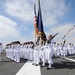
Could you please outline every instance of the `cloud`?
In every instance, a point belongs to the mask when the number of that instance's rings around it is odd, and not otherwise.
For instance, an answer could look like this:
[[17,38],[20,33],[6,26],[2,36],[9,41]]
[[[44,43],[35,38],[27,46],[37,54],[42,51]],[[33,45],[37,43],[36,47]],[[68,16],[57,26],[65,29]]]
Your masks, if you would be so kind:
[[[58,32],[60,33],[54,38],[54,42],[55,41],[59,42],[63,40],[62,39],[67,32],[72,28],[74,24],[64,24],[59,26],[54,26],[53,28],[49,29],[50,30],[46,32],[47,36],[51,34],[53,35],[57,33]],[[75,39],[75,33],[74,35],[75,31],[74,29],[70,31],[65,38],[69,44],[69,42],[70,42],[74,43],[75,41],[74,37]]]
[[[66,15],[65,14],[68,12],[69,8],[68,10],[69,6],[70,5],[66,5],[65,0],[41,0],[41,6],[42,14],[44,22],[44,26],[45,24],[47,26],[57,24],[55,23],[59,20],[58,19],[64,18],[62,17]],[[5,11],[12,16],[17,17],[26,22],[32,22],[33,20],[34,15],[33,4],[35,3],[39,4],[37,2],[39,1],[31,0],[32,1],[26,0],[7,0],[4,6],[5,6]]]
[[8,18],[4,17],[5,16],[0,15],[0,38],[4,38],[12,36],[10,37],[17,37],[21,34],[20,33],[17,29],[17,23],[13,21]]
[[5,8],[5,11],[12,16],[15,17],[19,18],[24,21],[31,21],[33,16],[33,7],[32,9],[33,6],[26,0],[7,0],[5,6],[4,4]]
[[[27,41],[32,39],[32,35],[33,34],[29,35],[29,38],[28,35],[26,32],[28,32],[27,28],[25,28],[22,26],[24,29],[25,30],[21,31],[23,29],[21,27],[19,28],[16,22],[15,22],[8,18],[1,15],[0,16],[0,39],[4,44],[9,43],[14,41],[18,41],[17,40],[21,42],[23,42]],[[27,37],[26,35],[24,34],[27,34]],[[31,36],[31,39],[30,38]]]
[[[54,38],[55,42],[56,40],[59,41],[65,34],[66,32],[67,34],[68,29],[70,29],[73,24],[63,24],[65,25],[61,24],[59,27],[57,24],[61,18],[62,19],[65,18],[66,14],[68,13],[70,9],[69,10],[70,5],[68,3],[66,4],[65,0],[41,0],[41,6],[42,16],[45,27],[47,26],[49,27],[47,28],[51,28],[46,31],[47,37],[49,33],[50,34],[54,34],[58,32],[60,33]],[[28,1],[30,0],[6,0],[6,2],[4,4],[5,12],[9,14],[11,16],[16,17],[23,21],[24,21],[26,26],[25,27],[23,26],[20,27],[25,28],[24,30],[28,32],[30,31],[27,30],[29,26],[27,25],[31,25],[34,23],[31,23],[35,21],[33,20],[34,16],[34,9],[33,4],[36,3],[37,5],[37,12],[38,10],[38,0],[37,1],[33,0]],[[26,39],[26,40],[30,40],[32,39],[28,37],[34,37],[33,32],[34,34],[34,31],[30,32],[32,33],[31,35],[24,37],[26,36],[21,36],[23,35],[19,33],[22,33],[20,32],[15,29],[15,32],[18,32],[12,35],[14,36],[15,34],[18,35],[18,39],[22,40],[22,41]],[[74,37],[74,32],[70,32],[72,33],[70,34],[65,38],[70,39],[69,37],[72,36]],[[12,28],[16,27],[17,26],[12,26]],[[72,38],[72,43],[74,40],[74,39],[73,40]],[[18,24],[14,24],[12,25],[16,25]],[[11,22],[10,26],[12,24]],[[70,41],[71,40],[67,41],[70,42]],[[13,32],[13,29],[12,30]]]
[[[43,1],[41,6],[42,6],[43,13],[44,25],[46,25],[47,26],[56,24],[58,20],[63,18],[67,13],[69,10],[69,3],[68,6],[65,2],[65,0],[44,0],[46,1],[41,0]],[[44,3],[43,4],[43,2],[44,2]]]

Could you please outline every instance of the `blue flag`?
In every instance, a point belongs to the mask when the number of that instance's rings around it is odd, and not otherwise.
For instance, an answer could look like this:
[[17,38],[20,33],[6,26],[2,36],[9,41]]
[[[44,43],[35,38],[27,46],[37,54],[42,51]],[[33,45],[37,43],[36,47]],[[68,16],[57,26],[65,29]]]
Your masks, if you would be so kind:
[[46,36],[44,32],[43,25],[42,17],[40,4],[40,0],[38,2],[39,7],[38,12],[37,23],[39,31],[40,35],[41,33],[41,37],[44,41],[46,38]]

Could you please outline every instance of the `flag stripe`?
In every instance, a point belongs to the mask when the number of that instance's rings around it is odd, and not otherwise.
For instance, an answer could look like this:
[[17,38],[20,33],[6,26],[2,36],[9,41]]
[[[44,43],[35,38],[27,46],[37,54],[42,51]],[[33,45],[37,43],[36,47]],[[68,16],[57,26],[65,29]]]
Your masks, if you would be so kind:
[[36,5],[34,5],[34,23],[35,31],[35,35],[37,35],[39,31],[38,30],[37,20],[36,11]]

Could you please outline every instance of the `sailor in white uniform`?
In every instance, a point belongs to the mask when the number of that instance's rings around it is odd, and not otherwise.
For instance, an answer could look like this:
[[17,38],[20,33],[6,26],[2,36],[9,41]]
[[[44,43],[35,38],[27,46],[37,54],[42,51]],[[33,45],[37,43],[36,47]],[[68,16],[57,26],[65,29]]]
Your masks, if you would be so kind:
[[43,65],[42,63],[42,67],[44,67],[46,62],[46,51],[47,47],[45,43],[41,48],[41,58]]
[[67,55],[66,44],[64,44],[63,47],[63,53],[64,57]]
[[48,65],[47,69],[53,68],[51,66],[53,63],[52,57],[53,55],[53,49],[51,44],[49,44],[47,45],[46,54],[46,60],[48,61],[49,67]]
[[52,46],[48,41],[45,45],[44,47],[43,45],[42,57],[43,57],[42,60],[43,62],[42,67],[45,66],[46,60],[48,62],[49,66],[48,65],[47,69],[53,68],[51,66],[53,63],[52,57],[53,55],[53,50]]
[[37,36],[37,40],[34,48],[33,59],[33,65],[38,66],[39,64],[39,60],[40,62],[39,57],[39,48],[40,50],[39,46],[40,36]]
[[63,48],[63,44],[61,42],[60,47],[60,55],[63,56],[64,54]]
[[74,53],[74,44],[72,44],[71,49],[73,55]]
[[1,53],[3,49],[2,48],[2,43],[0,41],[0,63],[1,61]]
[[20,47],[21,47],[19,42],[18,44],[17,42],[16,51],[16,62],[20,62]]
[[29,49],[29,57],[30,55],[29,60],[33,60],[33,42],[30,42]]
[[15,42],[11,43],[10,54],[11,61],[12,60],[14,60],[14,55],[15,43],[13,43]]
[[6,57],[8,57],[9,45],[10,44],[6,44],[5,51],[6,49]]
[[52,36],[49,36],[47,41],[44,47],[44,52],[43,50],[44,55],[43,53],[44,59],[43,57],[43,62],[42,66],[46,66],[45,65],[47,59],[49,66],[48,65],[47,69],[53,68],[51,66],[53,63],[53,59],[52,61],[53,51],[54,53],[53,49],[52,45],[53,46],[51,43],[50,37]]
[[68,48],[68,52],[71,56],[72,53],[71,48],[71,43],[69,43]]
[[54,52],[54,56],[57,57],[57,47],[56,42],[54,42],[53,47]]
[[75,53],[75,42],[74,44],[74,55]]

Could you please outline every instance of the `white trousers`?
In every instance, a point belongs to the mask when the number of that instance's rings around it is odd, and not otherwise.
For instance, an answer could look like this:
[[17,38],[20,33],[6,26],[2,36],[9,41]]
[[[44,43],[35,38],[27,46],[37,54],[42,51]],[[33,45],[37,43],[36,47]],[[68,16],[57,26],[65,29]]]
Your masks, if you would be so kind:
[[39,54],[38,50],[34,50],[33,57],[33,61],[35,64],[39,64]]

